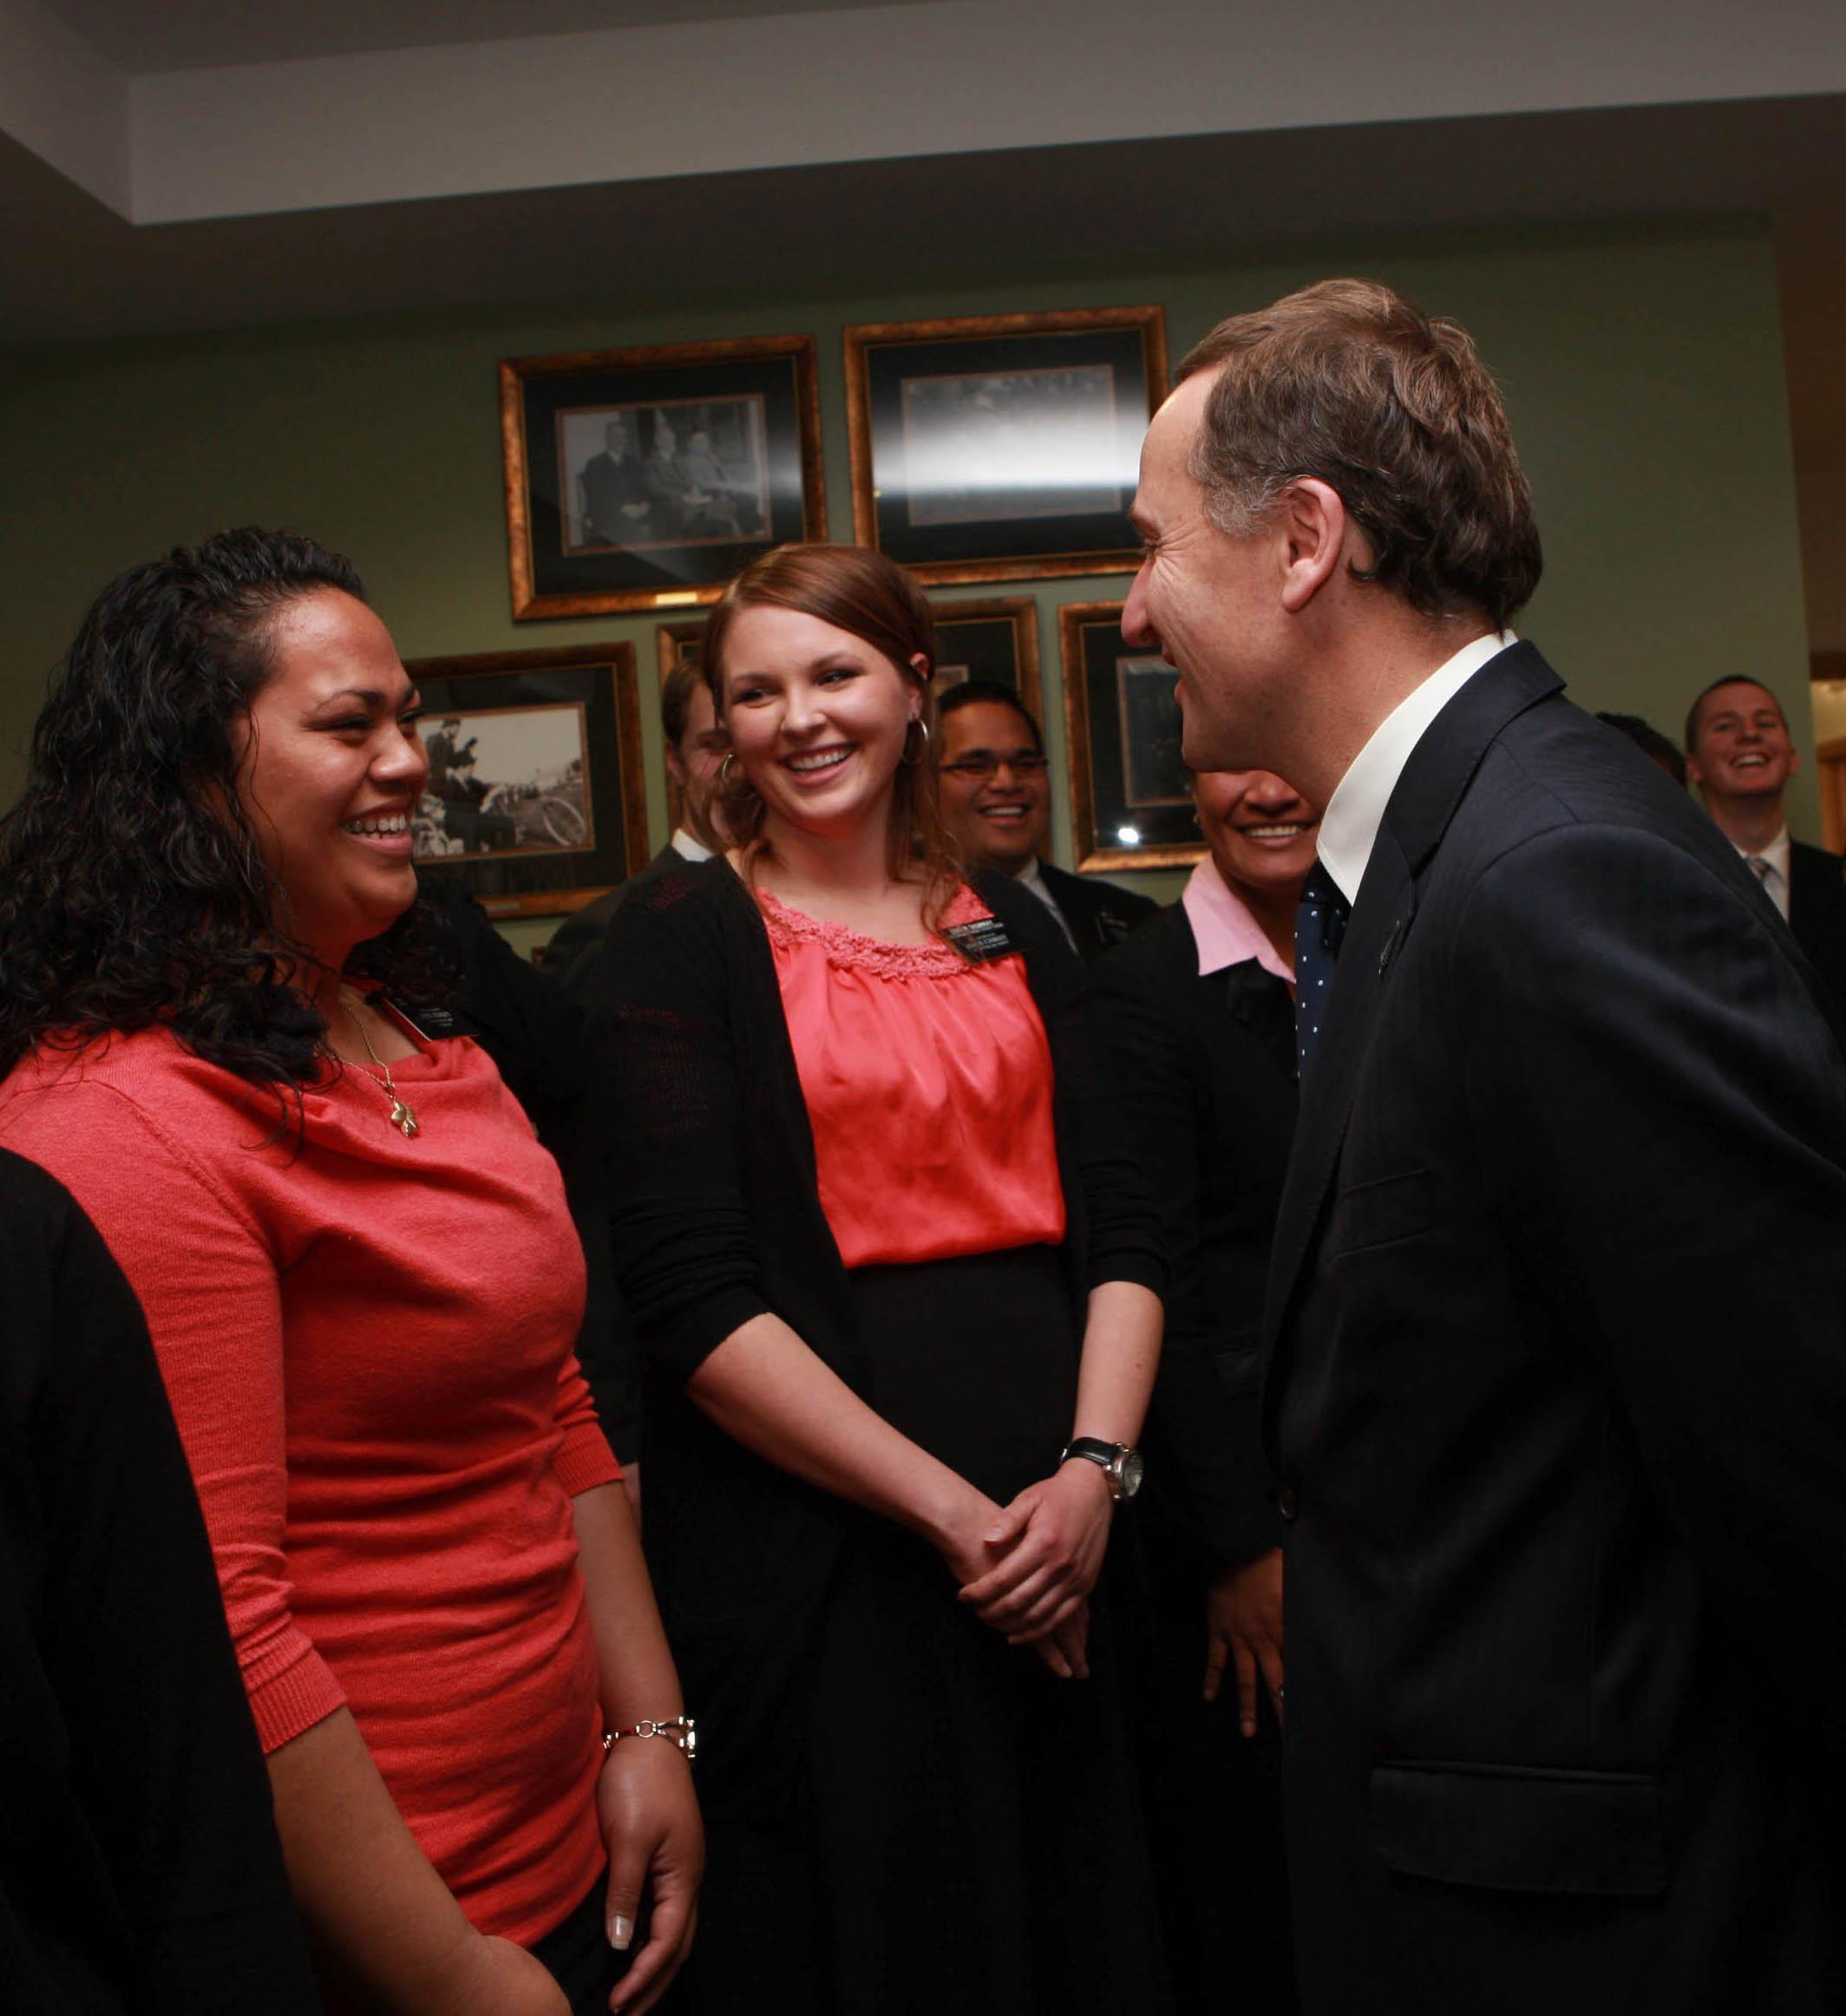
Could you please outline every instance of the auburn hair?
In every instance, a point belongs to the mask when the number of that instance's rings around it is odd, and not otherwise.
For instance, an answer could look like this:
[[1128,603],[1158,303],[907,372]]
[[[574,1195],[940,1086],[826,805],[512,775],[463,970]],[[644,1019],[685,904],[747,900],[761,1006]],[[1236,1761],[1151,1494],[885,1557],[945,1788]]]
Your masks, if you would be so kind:
[[[900,677],[920,688],[925,744],[917,759],[901,761],[894,776],[887,865],[893,879],[924,879],[924,923],[936,933],[963,878],[963,865],[942,816],[932,749],[936,709],[931,686],[939,652],[933,610],[919,585],[905,570],[880,553],[854,546],[787,544],[761,555],[728,585],[707,621],[702,661],[719,722],[725,718],[724,665],[729,633],[741,612],[750,607],[781,607],[815,618],[861,639],[890,662]],[[729,758],[719,788],[726,828],[737,844],[746,876],[767,848],[764,803]]]

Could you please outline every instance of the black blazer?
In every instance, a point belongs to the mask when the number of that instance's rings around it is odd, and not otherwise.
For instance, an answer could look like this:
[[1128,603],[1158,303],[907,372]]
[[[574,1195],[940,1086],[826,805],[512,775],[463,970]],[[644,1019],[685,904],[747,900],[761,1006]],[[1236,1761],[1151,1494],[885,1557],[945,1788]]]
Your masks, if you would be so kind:
[[1039,867],[1046,888],[1070,928],[1077,952],[1086,963],[1093,964],[1157,912],[1161,907],[1151,899],[1090,876],[1077,875],[1041,861]]
[[1162,1361],[1145,1431],[1149,1481],[1136,1514],[1156,1513],[1190,1536],[1214,1574],[1257,1558],[1283,1538],[1260,1429],[1260,1329],[1269,1251],[1295,1120],[1293,1009],[1289,989],[1254,959],[1201,977],[1195,934],[1183,905],[1174,903],[1099,963],[1094,972],[1122,1106],[1159,1219],[1169,1269]]
[[[773,1311],[850,1386],[865,1389],[848,1279],[818,1198],[814,1145],[766,929],[753,898],[723,860],[691,864],[676,857],[635,880],[601,947],[573,985],[588,1018],[590,1126],[608,1155],[612,1249],[628,1312],[648,1354],[645,1544],[654,1585],[687,1693],[715,1732],[701,1751],[701,1802],[735,1817],[782,1811],[795,1796],[800,1745],[789,1739],[791,1699],[811,1658],[828,1587],[851,1522],[868,1516],[760,1459],[712,1424],[684,1393],[684,1383],[710,1352],[751,1317]],[[1067,1208],[1066,1268],[1075,1318],[1097,1281],[1129,1279],[1161,1292],[1166,1276],[1149,1204],[1091,1044],[1087,979],[1042,903],[1005,877],[977,876],[974,887],[1021,951],[1054,1059],[1054,1122]]]
[[1839,1899],[1804,1829],[1834,1765],[1846,1716],[1833,1653],[1846,1591],[1846,1070],[1813,973],[1730,842],[1652,763],[1571,706],[1537,651],[1520,644],[1479,671],[1424,735],[1393,793],[1356,905],[1304,1098],[1272,1274],[1267,1414],[1290,1527],[1286,1788],[1305,2010],[1317,2016],[1384,2004],[1434,2016],[1839,2010],[1846,1996],[1832,1940]]
[[270,1789],[226,1626],[206,1531],[139,1305],[100,1235],[68,1194],[40,1168],[0,1151],[0,1271],[8,1302],[0,1374],[0,2009],[94,2016],[309,2016],[321,2006],[283,1867]]
[[1790,926],[1797,939],[1824,981],[1841,1015],[1846,1018],[1846,862],[1841,856],[1803,842],[1790,841]]

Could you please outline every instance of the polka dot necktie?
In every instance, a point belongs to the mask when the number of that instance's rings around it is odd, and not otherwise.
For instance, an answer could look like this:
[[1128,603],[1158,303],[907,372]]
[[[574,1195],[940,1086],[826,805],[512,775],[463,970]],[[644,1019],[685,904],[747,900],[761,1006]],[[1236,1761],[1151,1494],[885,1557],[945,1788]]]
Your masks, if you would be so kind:
[[1751,854],[1745,857],[1747,864],[1760,882],[1765,886],[1772,868],[1772,863],[1764,856]]
[[1304,885],[1297,915],[1295,936],[1296,1008],[1298,1074],[1303,1081],[1329,1005],[1339,952],[1351,912],[1349,904],[1323,865],[1317,861]]

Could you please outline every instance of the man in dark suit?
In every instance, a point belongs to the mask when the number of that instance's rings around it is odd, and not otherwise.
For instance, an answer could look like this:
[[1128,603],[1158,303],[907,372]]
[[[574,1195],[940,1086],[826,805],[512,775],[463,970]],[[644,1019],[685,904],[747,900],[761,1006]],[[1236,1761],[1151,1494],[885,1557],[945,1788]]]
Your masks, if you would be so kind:
[[1556,674],[1505,627],[1538,579],[1540,547],[1498,394],[1464,333],[1370,284],[1333,281],[1221,325],[1191,354],[1148,436],[1134,516],[1148,544],[1123,627],[1175,662],[1193,766],[1274,768],[1326,808],[1297,949],[1303,1097],[1270,1279],[1265,1415],[1288,1531],[1285,1791],[1303,2006],[1313,2016],[1382,2007],[1432,2016],[1669,2016],[1846,2006],[1838,1944],[1837,1772],[1846,1723],[1831,1656],[1846,1576],[1846,1070],[1817,980],[1737,853],[1655,766],[1565,702]]
[[1125,1611],[1123,1683],[1138,1736],[1145,1809],[1176,2006],[1206,2011],[1221,2000],[1270,2016],[1293,2007],[1278,1795],[1277,1716],[1282,1683],[1282,1531],[1260,1427],[1260,1323],[1270,1247],[1296,1116],[1293,937],[1300,887],[1313,861],[1319,815],[1282,778],[1253,771],[1195,775],[1191,787],[1209,851],[1181,897],[1097,965],[1095,981],[1123,1110],[1158,1212],[1169,1268],[1162,1360],[1142,1438],[1148,1479],[1113,1546]]
[[1687,776],[1699,788],[1707,812],[1751,868],[1846,1015],[1846,861],[1829,851],[1790,839],[1782,802],[1787,783],[1799,763],[1779,700],[1758,682],[1738,674],[1713,682],[1697,697],[1687,716],[1686,743]]
[[970,868],[985,867],[1017,879],[1053,913],[1073,946],[1088,963],[1094,963],[1160,908],[1152,900],[1103,880],[1061,870],[1043,858],[1049,842],[1050,791],[1042,734],[1038,723],[1013,691],[996,683],[970,680],[948,689],[939,699],[936,749],[942,810]]
[[[713,700],[697,658],[678,664],[662,683],[661,720],[666,767],[676,802],[676,824],[667,844],[647,866],[651,869],[674,856],[691,861],[706,860],[723,848],[719,818],[713,803],[729,741],[716,722]],[[538,962],[544,971],[564,981],[600,946],[628,887],[625,882],[572,914],[553,935]]]

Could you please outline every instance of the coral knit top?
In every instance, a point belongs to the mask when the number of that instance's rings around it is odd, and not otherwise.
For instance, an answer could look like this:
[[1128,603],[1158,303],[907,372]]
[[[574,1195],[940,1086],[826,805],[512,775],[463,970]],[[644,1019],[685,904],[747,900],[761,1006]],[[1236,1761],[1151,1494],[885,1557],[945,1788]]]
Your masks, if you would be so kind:
[[594,1801],[600,1757],[598,1668],[574,1539],[571,1496],[619,1477],[572,1352],[583,1297],[583,1264],[555,1166],[487,1056],[467,1038],[431,1043],[391,1071],[422,1124],[414,1139],[390,1125],[389,1100],[372,1073],[332,1068],[302,1096],[299,1138],[272,1094],[190,1056],[164,1030],[29,1057],[0,1086],[0,1140],[62,1181],[98,1227],[141,1300],[202,1503],[248,1695],[265,1751],[278,1748],[345,1703],[412,1832],[479,1929],[527,1942],[554,1927],[593,1885],[604,1862]]
[[[806,915],[758,891],[815,1143],[820,1201],[847,1267],[931,1260],[1063,1240],[1067,1222],[1053,1123],[1053,1070],[1049,1044],[1018,953],[973,963],[950,945],[894,946]],[[947,908],[946,925],[968,925],[992,914],[966,887]]]

